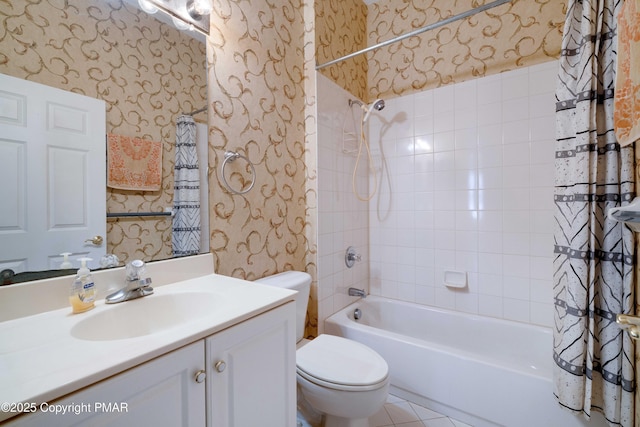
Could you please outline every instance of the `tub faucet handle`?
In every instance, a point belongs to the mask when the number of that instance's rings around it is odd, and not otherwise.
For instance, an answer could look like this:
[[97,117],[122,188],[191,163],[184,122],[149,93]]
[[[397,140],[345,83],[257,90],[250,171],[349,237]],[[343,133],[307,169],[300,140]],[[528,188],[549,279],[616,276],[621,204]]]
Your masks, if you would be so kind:
[[359,262],[363,259],[362,258],[361,254],[357,253],[356,249],[352,246],[351,246],[347,248],[345,255],[345,263],[348,268],[352,268],[356,261]]

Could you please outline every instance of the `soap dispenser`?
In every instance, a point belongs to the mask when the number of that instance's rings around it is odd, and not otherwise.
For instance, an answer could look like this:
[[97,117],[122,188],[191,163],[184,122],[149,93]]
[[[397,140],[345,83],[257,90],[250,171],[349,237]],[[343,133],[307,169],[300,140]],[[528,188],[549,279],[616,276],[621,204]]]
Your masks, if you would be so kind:
[[60,254],[62,257],[63,255],[63,261],[60,266],[60,269],[69,269],[73,268],[73,266],[69,259],[70,252],[65,252]]
[[95,300],[96,290],[91,273],[86,263],[92,260],[89,258],[80,258],[81,266],[72,285],[69,299],[73,313],[82,313],[95,307]]

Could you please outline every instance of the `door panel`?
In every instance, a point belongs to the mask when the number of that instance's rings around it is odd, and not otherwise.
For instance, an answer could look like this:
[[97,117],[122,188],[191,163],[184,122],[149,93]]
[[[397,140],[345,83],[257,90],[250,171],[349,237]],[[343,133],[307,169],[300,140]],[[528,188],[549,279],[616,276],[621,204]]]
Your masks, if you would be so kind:
[[0,186],[0,255],[0,269],[11,268],[15,271],[57,269],[62,261],[61,252],[70,252],[72,260],[86,255],[93,259],[89,266],[95,268],[106,251],[105,243],[99,246],[85,241],[97,235],[106,237],[106,215],[105,102],[100,100],[5,75],[0,75]]

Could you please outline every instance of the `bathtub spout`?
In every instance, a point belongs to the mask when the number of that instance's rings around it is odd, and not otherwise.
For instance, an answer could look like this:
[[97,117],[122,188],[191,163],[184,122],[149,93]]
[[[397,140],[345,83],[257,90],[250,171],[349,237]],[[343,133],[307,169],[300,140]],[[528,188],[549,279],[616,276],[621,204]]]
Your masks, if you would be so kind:
[[359,289],[351,287],[348,290],[348,295],[351,296],[356,296],[364,298],[366,298],[366,294],[364,289]]

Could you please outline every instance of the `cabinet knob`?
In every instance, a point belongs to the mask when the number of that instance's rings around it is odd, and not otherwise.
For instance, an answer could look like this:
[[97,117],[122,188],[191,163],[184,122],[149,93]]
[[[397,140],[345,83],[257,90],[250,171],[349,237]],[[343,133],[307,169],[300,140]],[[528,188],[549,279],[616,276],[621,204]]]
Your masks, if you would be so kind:
[[216,362],[214,366],[217,371],[221,373],[222,372],[226,369],[226,364],[224,361],[220,360],[221,361]]
[[206,374],[204,370],[199,370],[195,375],[195,380],[197,383],[201,383],[205,381],[206,377]]

